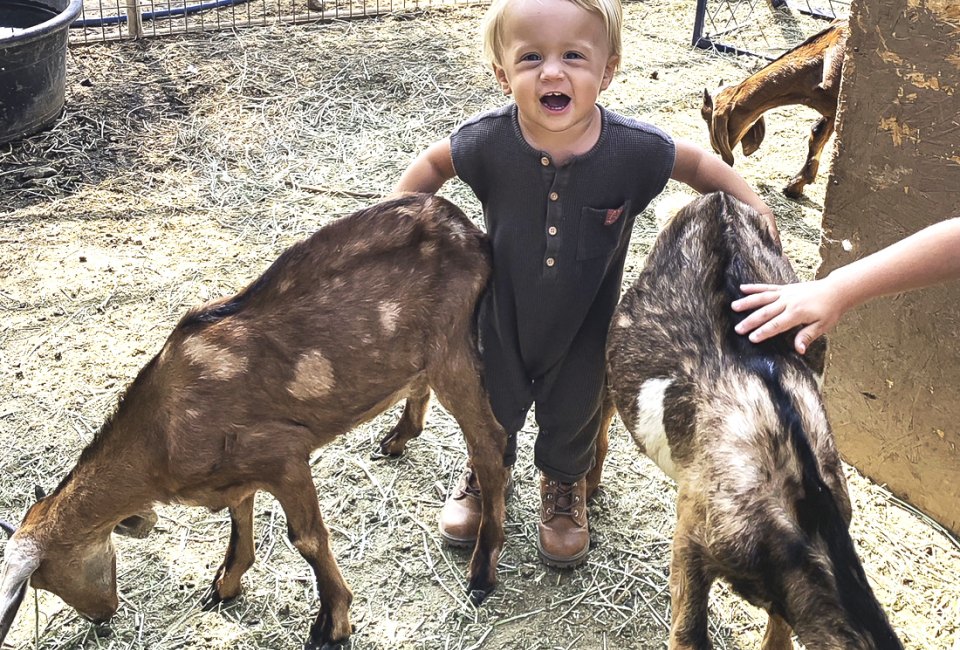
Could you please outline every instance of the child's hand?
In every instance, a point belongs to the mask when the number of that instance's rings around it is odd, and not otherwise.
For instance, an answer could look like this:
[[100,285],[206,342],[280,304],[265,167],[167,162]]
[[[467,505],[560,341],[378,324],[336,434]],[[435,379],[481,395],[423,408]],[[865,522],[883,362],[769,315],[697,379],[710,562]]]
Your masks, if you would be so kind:
[[795,327],[805,325],[798,333],[794,342],[795,348],[799,354],[805,353],[808,345],[834,327],[845,310],[837,291],[821,280],[787,285],[757,284],[741,284],[741,290],[748,295],[731,303],[733,310],[739,312],[755,310],[734,328],[738,334],[749,334],[750,341],[757,343]]

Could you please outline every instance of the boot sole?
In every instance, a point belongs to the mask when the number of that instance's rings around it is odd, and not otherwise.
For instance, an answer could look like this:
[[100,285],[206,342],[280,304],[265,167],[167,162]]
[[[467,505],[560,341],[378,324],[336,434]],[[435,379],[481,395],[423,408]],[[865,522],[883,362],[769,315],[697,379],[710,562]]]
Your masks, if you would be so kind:
[[538,553],[543,563],[551,567],[565,569],[578,567],[585,563],[589,552],[589,544],[577,555],[570,557],[558,557],[546,553],[542,547],[538,536],[537,545]]

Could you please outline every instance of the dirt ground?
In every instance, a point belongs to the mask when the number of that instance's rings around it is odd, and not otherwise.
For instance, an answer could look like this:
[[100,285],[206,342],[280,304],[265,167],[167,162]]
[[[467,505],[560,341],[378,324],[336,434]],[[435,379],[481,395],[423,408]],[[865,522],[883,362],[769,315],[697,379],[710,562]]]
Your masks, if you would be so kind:
[[[505,101],[477,57],[476,36],[481,8],[429,13],[419,17],[300,27],[275,27],[73,48],[68,55],[67,111],[52,129],[0,150],[0,516],[16,523],[33,498],[33,485],[54,488],[114,406],[125,386],[156,352],[186,307],[236,291],[261,272],[289,243],[387,193],[410,158],[466,116]],[[457,425],[439,408],[432,409],[426,431],[400,460],[374,461],[369,456],[398,413],[395,409],[315,454],[315,481],[338,561],[353,592],[354,649],[663,648],[669,616],[667,570],[675,489],[656,467],[639,455],[617,422],[602,493],[591,507],[592,548],[588,564],[570,572],[541,566],[534,547],[537,478],[531,462],[532,424],[522,436],[516,490],[509,504],[501,588],[478,610],[463,595],[468,553],[442,546],[434,518],[465,457]],[[200,600],[222,557],[229,531],[227,514],[162,505],[158,526],[148,540],[117,539],[121,608],[109,626],[93,627],[49,593],[30,591],[7,642],[11,648],[295,648],[305,636],[317,604],[310,570],[286,540],[283,514],[270,496],[256,500],[257,562],[244,578],[245,595],[219,611],[201,612]],[[936,526],[848,467],[855,512],[852,531],[874,588],[908,649],[960,649],[960,545]],[[626,4],[625,65],[602,102],[709,147],[699,110],[702,89],[745,77],[758,63],[689,49],[693,2],[651,0]],[[737,168],[776,211],[787,252],[802,277],[810,278],[819,263],[820,220],[828,168],[800,201],[787,201],[779,190],[802,165],[812,112],[782,108],[768,114],[766,142],[750,160],[738,156]],[[717,648],[758,648],[765,617],[718,585],[713,593],[711,623]],[[638,219],[626,280],[634,278],[665,214],[691,195],[674,184]],[[476,218],[479,209],[463,185],[451,182],[443,191]],[[779,19],[815,32],[818,26],[784,14]]]

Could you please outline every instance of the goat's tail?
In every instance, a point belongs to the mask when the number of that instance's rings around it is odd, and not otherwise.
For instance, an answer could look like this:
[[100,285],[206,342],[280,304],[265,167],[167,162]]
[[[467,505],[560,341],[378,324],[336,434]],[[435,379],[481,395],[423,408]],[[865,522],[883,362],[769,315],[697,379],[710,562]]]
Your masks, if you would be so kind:
[[[728,344],[743,366],[762,380],[770,395],[781,423],[801,467],[803,496],[795,503],[799,526],[808,539],[821,539],[826,545],[835,580],[838,599],[852,628],[875,650],[902,650],[902,646],[872,590],[858,556],[836,497],[824,480],[796,403],[784,385],[782,372],[786,364],[804,366],[804,360],[795,353],[789,335],[782,334],[757,345],[733,331],[734,325],[747,316],[728,310],[730,317],[726,333]],[[741,297],[740,284],[746,282],[780,282],[792,273],[757,215],[737,210],[732,215],[728,209],[733,207],[728,199],[725,203],[721,231],[728,257],[723,282],[728,301]],[[767,251],[757,251],[757,243],[766,243]],[[786,584],[777,590],[785,596]]]

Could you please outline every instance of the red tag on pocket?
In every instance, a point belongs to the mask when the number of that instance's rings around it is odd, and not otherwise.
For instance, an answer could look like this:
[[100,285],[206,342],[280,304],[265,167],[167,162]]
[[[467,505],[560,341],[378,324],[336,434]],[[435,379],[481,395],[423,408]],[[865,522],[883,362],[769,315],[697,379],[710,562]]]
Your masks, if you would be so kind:
[[604,226],[609,226],[615,223],[619,219],[623,212],[623,208],[619,208],[615,209],[607,209],[606,216],[604,222]]

